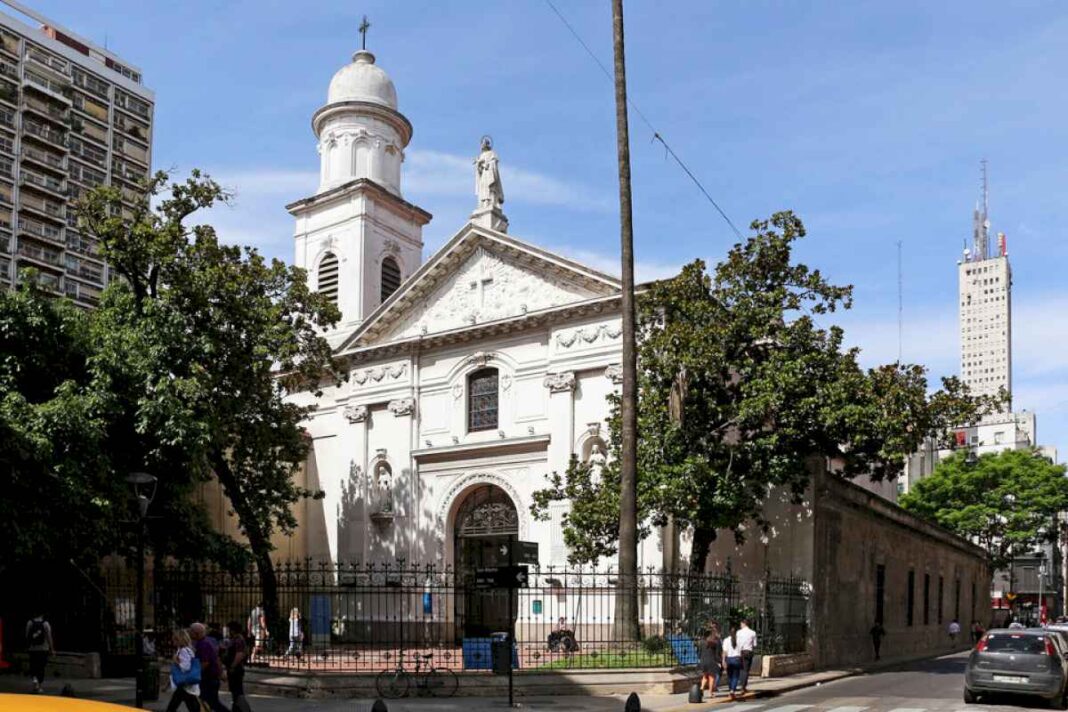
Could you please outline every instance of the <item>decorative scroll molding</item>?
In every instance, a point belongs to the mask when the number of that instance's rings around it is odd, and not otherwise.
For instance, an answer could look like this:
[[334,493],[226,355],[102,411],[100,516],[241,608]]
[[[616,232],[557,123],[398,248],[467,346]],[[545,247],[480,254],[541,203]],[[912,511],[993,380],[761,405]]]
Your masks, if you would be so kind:
[[346,405],[343,410],[344,417],[351,423],[359,423],[364,422],[367,420],[369,413],[367,405]]
[[513,376],[506,374],[501,376],[500,381],[501,389],[504,391],[508,391],[511,387],[513,383]]
[[408,364],[404,362],[396,364],[369,368],[359,371],[353,371],[352,376],[354,383],[361,386],[369,382],[379,383],[385,380],[398,380],[407,372]]
[[[482,484],[488,484],[498,486],[506,492],[514,504],[518,519],[519,538],[524,541],[529,533],[529,524],[528,506],[510,482],[505,478],[495,474],[469,474],[458,479],[443,496],[439,503],[435,521],[436,539],[440,542],[446,541],[446,524],[451,510],[459,497],[464,496],[466,489]],[[438,546],[436,550],[438,561],[443,560],[446,548],[451,551],[452,547]]]
[[463,364],[476,367],[484,367],[489,361],[494,359],[494,355],[495,354],[481,351],[477,351],[466,358]]
[[601,324],[593,327],[585,327],[568,331],[561,331],[556,336],[557,344],[565,349],[570,348],[577,343],[593,344],[599,339],[609,341],[617,339],[621,336],[622,330],[620,325]]
[[560,372],[562,373],[549,374],[545,376],[543,383],[545,387],[549,388],[551,393],[573,391],[576,384],[575,376],[574,372]]
[[617,385],[622,383],[623,379],[622,364],[613,364],[606,367],[604,374],[612,383]]
[[389,411],[396,417],[409,416],[413,414],[415,410],[415,402],[414,398],[404,398],[395,400],[389,402],[388,407]]
[[464,389],[462,383],[457,383],[452,386],[451,392],[454,399],[459,399],[463,394]]

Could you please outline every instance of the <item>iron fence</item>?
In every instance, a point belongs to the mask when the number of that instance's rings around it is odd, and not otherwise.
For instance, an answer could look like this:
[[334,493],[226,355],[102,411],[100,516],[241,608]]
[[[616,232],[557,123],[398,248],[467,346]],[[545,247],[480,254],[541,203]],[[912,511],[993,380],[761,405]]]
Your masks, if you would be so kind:
[[[809,625],[808,584],[800,578],[770,576],[746,581],[729,572],[695,575],[643,571],[630,583],[614,571],[577,568],[530,567],[526,586],[513,590],[480,587],[474,573],[430,565],[331,563],[304,561],[276,565],[278,610],[259,637],[251,662],[286,669],[376,672],[395,665],[401,653],[409,663],[417,655],[430,655],[434,666],[461,671],[490,669],[490,639],[515,625],[515,660],[521,669],[655,667],[687,666],[697,663],[697,647],[714,621],[724,628],[746,617],[758,635],[758,654],[805,651]],[[263,600],[261,579],[255,567],[235,572],[208,565],[166,565],[150,573],[146,624],[153,632],[159,654],[169,654],[170,631],[198,620],[221,628],[233,620],[246,629]],[[132,569],[111,571],[105,580],[119,630],[111,637],[118,646],[127,640],[132,651]],[[617,614],[621,587],[628,583],[637,588],[640,638],[625,635]]]

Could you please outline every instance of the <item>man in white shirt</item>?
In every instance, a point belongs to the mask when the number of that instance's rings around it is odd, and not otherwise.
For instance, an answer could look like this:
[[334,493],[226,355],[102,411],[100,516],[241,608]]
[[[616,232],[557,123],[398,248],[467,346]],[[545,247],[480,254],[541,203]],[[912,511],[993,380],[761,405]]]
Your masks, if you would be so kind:
[[961,631],[961,627],[957,619],[953,619],[950,623],[948,627],[948,632],[951,639],[951,642],[954,646]]
[[747,688],[749,673],[753,658],[757,642],[757,635],[749,626],[749,622],[743,618],[740,624],[736,637],[742,656],[742,669],[740,682],[743,694],[747,692]]

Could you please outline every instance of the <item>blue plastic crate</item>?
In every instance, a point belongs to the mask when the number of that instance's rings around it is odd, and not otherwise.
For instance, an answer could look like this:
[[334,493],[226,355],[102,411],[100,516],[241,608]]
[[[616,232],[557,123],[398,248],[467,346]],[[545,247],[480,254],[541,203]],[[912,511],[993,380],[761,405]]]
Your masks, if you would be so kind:
[[666,639],[669,643],[679,665],[686,666],[690,666],[697,665],[699,661],[699,653],[694,639],[688,636],[681,634],[673,634],[666,637]]
[[491,645],[491,638],[462,638],[462,648],[463,666],[465,670],[492,670]]

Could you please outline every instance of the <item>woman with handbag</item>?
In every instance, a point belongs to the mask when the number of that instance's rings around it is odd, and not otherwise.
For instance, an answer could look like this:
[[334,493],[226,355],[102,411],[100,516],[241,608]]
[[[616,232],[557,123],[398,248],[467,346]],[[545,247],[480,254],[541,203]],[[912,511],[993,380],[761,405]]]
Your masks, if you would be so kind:
[[200,712],[199,696],[200,692],[199,684],[200,680],[200,663],[196,656],[189,633],[182,628],[174,632],[172,640],[176,650],[171,668],[171,686],[174,691],[166,709],[169,712],[176,712],[183,701],[189,712]]

